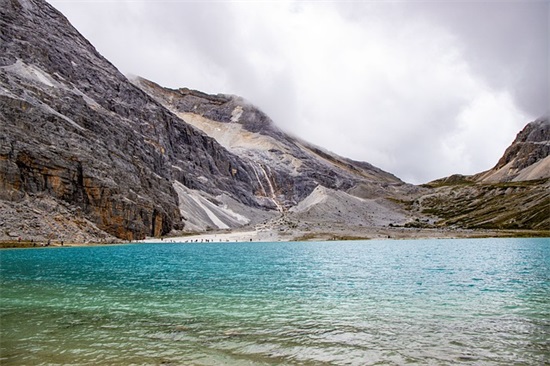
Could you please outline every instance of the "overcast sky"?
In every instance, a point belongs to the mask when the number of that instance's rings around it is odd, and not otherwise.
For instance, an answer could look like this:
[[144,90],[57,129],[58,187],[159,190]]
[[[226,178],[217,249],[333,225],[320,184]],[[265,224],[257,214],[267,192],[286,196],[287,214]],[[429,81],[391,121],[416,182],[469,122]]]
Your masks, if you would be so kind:
[[549,1],[510,1],[299,1],[77,0],[49,0],[100,52],[125,74],[135,74],[172,88],[187,87],[211,93],[239,94],[266,112],[280,128],[341,155],[373,164],[411,183],[422,183],[455,173],[472,174],[491,168],[526,123],[549,112]]

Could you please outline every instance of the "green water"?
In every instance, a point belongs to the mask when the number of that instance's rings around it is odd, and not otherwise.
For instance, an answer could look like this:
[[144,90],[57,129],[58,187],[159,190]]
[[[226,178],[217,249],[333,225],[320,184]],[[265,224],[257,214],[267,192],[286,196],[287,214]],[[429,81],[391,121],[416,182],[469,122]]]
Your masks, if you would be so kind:
[[550,239],[484,239],[480,240],[376,241],[311,243],[154,244],[100,247],[23,249],[0,250],[0,365],[9,365],[349,365],[550,365]]

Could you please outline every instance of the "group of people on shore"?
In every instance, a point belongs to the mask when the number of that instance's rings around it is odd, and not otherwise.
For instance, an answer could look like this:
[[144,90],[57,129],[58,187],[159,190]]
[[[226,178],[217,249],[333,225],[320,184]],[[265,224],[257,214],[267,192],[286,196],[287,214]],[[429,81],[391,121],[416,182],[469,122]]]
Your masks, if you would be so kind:
[[[48,239],[46,242],[36,241],[34,239],[30,239],[30,244],[34,247],[38,246],[47,247],[52,245],[52,243],[51,239]],[[21,237],[18,237],[18,242],[20,245],[23,241]],[[58,243],[62,246],[64,246],[64,241],[62,240]]]

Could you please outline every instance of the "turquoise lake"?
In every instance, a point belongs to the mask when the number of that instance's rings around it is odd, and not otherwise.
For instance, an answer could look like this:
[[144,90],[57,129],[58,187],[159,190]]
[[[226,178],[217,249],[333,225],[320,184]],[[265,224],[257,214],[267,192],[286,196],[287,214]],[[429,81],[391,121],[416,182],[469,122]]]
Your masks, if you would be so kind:
[[550,365],[550,239],[473,239],[467,240],[431,240],[265,243],[149,244],[96,247],[14,249],[0,250],[0,365],[434,365]]

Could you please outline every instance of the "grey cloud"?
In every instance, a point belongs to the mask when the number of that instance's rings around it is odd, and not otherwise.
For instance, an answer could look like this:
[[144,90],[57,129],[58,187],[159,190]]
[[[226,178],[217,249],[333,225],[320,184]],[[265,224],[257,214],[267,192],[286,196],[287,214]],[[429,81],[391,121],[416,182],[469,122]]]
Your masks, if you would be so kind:
[[336,5],[342,15],[355,22],[374,21],[379,17],[389,22],[399,23],[414,20],[418,20],[436,24],[448,31],[456,38],[461,47],[472,70],[497,89],[507,89],[512,92],[520,107],[534,117],[549,113],[550,57],[550,3],[546,1],[429,1],[391,2],[387,4],[354,2],[344,2]]
[[473,71],[486,80],[495,88],[510,90],[521,108],[530,114],[537,116],[548,113],[549,101],[549,60],[550,34],[549,29],[550,3],[546,1],[504,1],[500,2],[466,2],[416,3],[409,5],[413,14],[421,14],[449,30],[458,38]]
[[[261,108],[284,129],[342,155],[376,164],[410,182],[423,182],[452,173],[473,173],[490,166],[529,117],[537,117],[548,104],[548,31],[548,3],[520,3],[352,2],[334,3],[290,2],[272,11],[264,6],[280,6],[270,3],[196,2],[69,2],[52,0],[77,28],[109,59],[124,72],[138,74],[169,87],[190,87],[208,92],[238,94]],[[503,131],[489,148],[476,140],[476,134],[493,126],[501,126]],[[446,152],[442,140],[457,151]],[[523,110],[523,116],[515,109],[514,103]],[[456,156],[461,148],[465,156]],[[504,112],[490,110],[504,107]],[[514,100],[507,102],[508,93]]]

